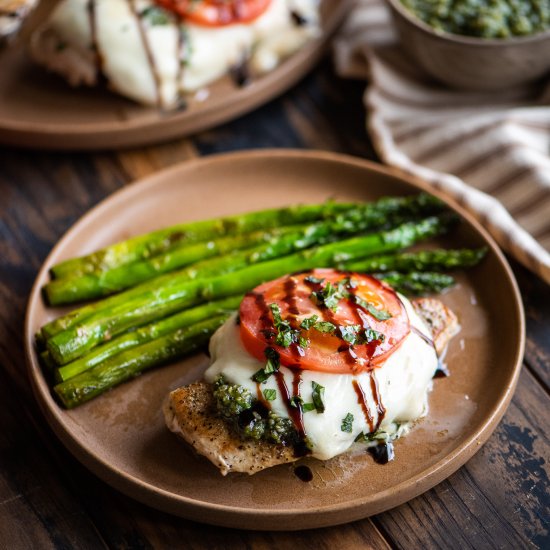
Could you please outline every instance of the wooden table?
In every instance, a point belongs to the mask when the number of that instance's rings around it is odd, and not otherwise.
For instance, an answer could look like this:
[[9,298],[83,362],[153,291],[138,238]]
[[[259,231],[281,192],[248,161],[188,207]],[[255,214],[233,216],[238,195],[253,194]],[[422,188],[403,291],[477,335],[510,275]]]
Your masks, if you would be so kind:
[[408,503],[374,517],[346,525],[304,532],[249,532],[203,525],[161,513],[122,495],[92,475],[70,455],[52,433],[35,403],[26,377],[23,348],[23,324],[27,298],[38,269],[55,242],[89,208],[119,188],[157,170],[192,157],[237,149],[272,147],[314,148],[343,152],[371,159],[377,159],[364,130],[364,114],[361,97],[364,84],[337,79],[328,61],[283,97],[236,121],[194,137],[152,147],[116,152],[80,153],[44,153],[3,148],[0,154],[0,399],[0,548],[255,548],[433,548],[501,548],[550,547],[549,443],[550,403],[550,287],[512,261],[525,302],[527,321],[527,345],[524,366],[512,404],[491,439],[463,468],[435,488]]

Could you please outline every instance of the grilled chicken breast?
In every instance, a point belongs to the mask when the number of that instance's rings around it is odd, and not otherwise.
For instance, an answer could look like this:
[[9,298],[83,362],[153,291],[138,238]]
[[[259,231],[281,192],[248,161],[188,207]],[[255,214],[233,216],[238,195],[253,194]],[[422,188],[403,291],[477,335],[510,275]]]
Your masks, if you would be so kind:
[[[229,424],[218,415],[211,385],[205,382],[198,382],[175,390],[169,396],[164,407],[165,420],[169,429],[179,435],[199,453],[207,458],[225,475],[230,472],[240,472],[252,474],[267,468],[297,460],[292,448],[281,445],[242,439]],[[431,330],[436,351],[441,354],[459,327],[456,315],[439,300],[431,298],[423,298],[412,301],[413,307]]]
[[295,461],[293,448],[280,445],[241,439],[226,421],[217,415],[215,402],[211,385],[205,382],[199,382],[177,389],[171,393],[165,405],[164,415],[169,429],[182,436],[197,452],[210,460],[225,475],[231,471],[244,472],[251,474],[276,465]]

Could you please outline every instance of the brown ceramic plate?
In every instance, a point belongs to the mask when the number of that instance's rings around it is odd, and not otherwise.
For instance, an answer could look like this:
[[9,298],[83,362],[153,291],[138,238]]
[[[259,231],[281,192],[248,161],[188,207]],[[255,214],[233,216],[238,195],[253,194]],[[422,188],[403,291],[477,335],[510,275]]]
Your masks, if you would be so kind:
[[41,371],[33,344],[33,335],[41,325],[61,312],[45,308],[39,293],[51,265],[71,256],[84,254],[118,240],[169,224],[293,203],[322,201],[330,196],[338,200],[372,200],[384,195],[409,194],[427,186],[360,159],[327,153],[277,150],[223,155],[186,162],[115,193],[81,219],[60,241],[41,268],[30,298],[26,323],[26,344],[29,373],[36,396],[49,423],[65,445],[92,471],[116,488],[149,505],[194,520],[247,529],[303,529],[347,522],[396,506],[436,485],[467,461],[487,439],[502,416],[512,396],[522,360],[524,341],[524,319],[516,282],[504,258],[488,234],[464,212],[453,205],[465,218],[459,228],[442,242],[447,246],[488,246],[489,252],[481,266],[458,275],[459,285],[441,298],[459,315],[463,330],[452,340],[446,359],[452,376],[435,380],[430,400],[430,414],[408,436],[395,443],[396,460],[384,466],[376,464],[367,453],[343,456],[324,463],[309,458],[304,461],[313,469],[313,482],[305,483],[293,475],[293,465],[279,466],[254,475],[234,474],[223,477],[207,460],[197,456],[165,428],[160,407],[169,390],[201,378],[209,358],[201,354],[146,374],[74,410],[66,411],[54,401]]
[[18,146],[52,149],[99,149],[140,146],[191,134],[216,125],[245,113],[268,101],[293,85],[313,67],[322,55],[330,38],[345,14],[349,3],[341,0],[321,0],[321,15],[323,32],[319,38],[310,42],[271,72],[257,79],[246,87],[238,88],[229,77],[218,80],[209,87],[209,96],[203,101],[189,100],[187,109],[179,112],[164,113],[155,108],[141,106],[106,90],[79,88],[72,88],[60,77],[46,72],[32,63],[21,49],[14,49],[0,54],[0,143]]

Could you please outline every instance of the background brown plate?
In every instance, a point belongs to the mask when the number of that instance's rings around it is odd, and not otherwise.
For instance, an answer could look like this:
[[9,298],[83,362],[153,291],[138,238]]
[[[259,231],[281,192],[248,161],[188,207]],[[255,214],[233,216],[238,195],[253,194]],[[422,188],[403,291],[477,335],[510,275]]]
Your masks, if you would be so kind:
[[75,410],[66,412],[54,401],[39,366],[33,344],[33,334],[43,324],[62,311],[44,308],[39,289],[46,282],[48,266],[68,257],[89,252],[117,240],[173,223],[292,203],[320,201],[329,197],[341,200],[370,200],[385,195],[408,194],[426,186],[363,160],[329,153],[274,150],[225,155],[190,161],[157,174],[112,195],[81,219],[60,241],[42,267],[29,300],[25,333],[29,374],[37,398],[48,421],[63,443],[91,470],[118,489],[154,507],[203,522],[252,529],[303,529],[347,522],[393,507],[427,490],[451,474],[479,449],[501,418],[511,398],[520,369],[524,343],[524,319],[517,287],[506,261],[485,230],[459,209],[465,220],[456,231],[441,241],[447,246],[489,246],[488,256],[479,267],[458,275],[459,285],[441,298],[458,314],[463,330],[452,340],[446,358],[452,377],[435,380],[430,400],[430,415],[395,446],[396,460],[384,466],[378,465],[365,453],[343,456],[323,463],[306,458],[315,475],[313,481],[305,484],[294,475],[292,465],[279,466],[252,476],[234,474],[223,478],[209,462],[197,456],[165,428],[160,407],[169,390],[200,378],[209,360],[203,354],[148,373]]
[[294,84],[316,64],[349,6],[348,0],[321,0],[322,35],[309,43],[271,72],[239,89],[229,77],[222,78],[208,87],[209,95],[203,102],[189,100],[187,110],[164,113],[155,108],[142,106],[106,90],[83,88],[71,88],[62,78],[34,65],[20,48],[0,53],[0,143],[19,146],[52,149],[99,149],[138,146],[184,136],[214,126],[251,110],[273,98]]

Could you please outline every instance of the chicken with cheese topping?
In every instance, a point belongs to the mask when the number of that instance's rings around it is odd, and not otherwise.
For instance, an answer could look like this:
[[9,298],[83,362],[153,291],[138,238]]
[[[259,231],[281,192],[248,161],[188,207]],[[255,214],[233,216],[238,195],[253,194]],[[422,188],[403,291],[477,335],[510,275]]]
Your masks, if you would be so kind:
[[181,436],[215,464],[223,474],[233,471],[253,473],[270,466],[295,460],[307,454],[324,461],[345,452],[358,440],[370,446],[386,443],[406,433],[413,423],[426,414],[428,393],[439,365],[438,357],[458,327],[457,318],[439,301],[431,298],[410,301],[373,277],[319,268],[310,273],[290,275],[262,285],[244,298],[238,316],[231,317],[213,337],[210,344],[211,364],[202,382],[172,392],[164,410],[168,427]]
[[[155,105],[165,110],[178,108],[187,94],[200,90],[229,72],[247,67],[246,73],[255,76],[271,71],[283,60],[319,34],[318,0],[201,0],[187,1],[159,0],[62,0],[49,19],[34,35],[31,44],[31,56],[40,64],[64,76],[71,85],[95,86],[104,80],[113,91],[146,105]],[[239,81],[245,79],[240,69]]]

